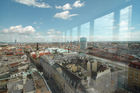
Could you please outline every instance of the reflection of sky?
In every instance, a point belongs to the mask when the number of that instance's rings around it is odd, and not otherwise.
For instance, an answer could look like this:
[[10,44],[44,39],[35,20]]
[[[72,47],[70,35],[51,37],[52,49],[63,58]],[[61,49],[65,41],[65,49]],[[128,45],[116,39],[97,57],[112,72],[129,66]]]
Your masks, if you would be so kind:
[[[87,37],[88,42],[89,40],[89,33],[90,23],[89,21],[93,22],[94,19],[94,38],[90,40],[103,41],[109,41],[113,39],[113,37],[118,37],[118,40],[121,41],[127,40],[140,41],[140,0],[81,0],[81,2],[84,2],[84,6],[79,8],[73,7],[73,5],[76,0],[31,0],[29,1],[34,1],[43,2],[48,4],[52,6],[52,8],[43,8],[35,7],[28,5],[15,2],[16,1],[20,1],[18,0],[1,0],[0,7],[0,42],[3,41],[12,41],[12,42],[16,39],[21,42],[28,41],[28,42],[32,41],[36,42],[37,41],[57,41],[63,39],[59,35],[54,37],[51,37],[46,34],[50,29],[54,29],[63,32],[67,31],[67,35],[65,35],[67,39],[66,41],[71,41],[70,38],[71,35],[69,30],[72,29],[73,33],[72,34],[72,41],[78,39],[77,28],[79,29],[78,26],[81,27],[81,35],[78,37]],[[11,33],[3,34],[3,30],[6,29],[11,29],[9,28],[13,26],[17,26],[20,25],[24,27],[28,26],[32,26],[35,30],[34,34],[26,35],[17,35],[19,34],[12,35]],[[63,17],[69,16],[67,17],[71,19],[65,20],[53,17],[57,14],[62,12],[66,12],[67,10],[70,14],[65,14],[60,15]],[[55,8],[55,6],[62,6],[68,3],[71,5],[72,9],[64,10]],[[114,19],[114,13],[115,15],[116,11],[121,13],[115,16],[116,17],[120,16],[120,20],[115,21],[117,20]],[[113,33],[113,29],[119,27],[120,28],[116,29],[116,33]],[[117,26],[112,25],[116,22]],[[73,16],[73,14],[75,14],[78,16]],[[25,1],[25,2],[30,0],[23,0]],[[40,34],[36,35],[38,32]],[[118,36],[116,35],[114,34],[118,34]],[[54,35],[53,33],[51,36]],[[119,21],[121,22],[117,23]]]
[[[118,38],[118,41],[139,41],[140,39],[140,32],[139,27],[140,29],[140,24],[134,24],[135,22],[133,21],[133,26],[131,21],[132,19],[132,13],[135,13],[131,11],[134,9],[132,9],[132,5],[131,5],[129,6],[128,6],[120,10],[120,15],[119,24],[118,22],[115,26],[114,23],[116,20],[114,18],[114,12],[111,13],[104,16],[98,18],[94,20],[94,27],[93,40],[96,41],[114,41],[113,38],[116,37]],[[81,27],[81,32],[80,37],[86,37],[89,42],[90,25],[90,22],[88,22],[80,25]],[[73,36],[77,36],[76,35],[78,36],[77,31],[76,33],[77,28],[73,28]],[[119,27],[118,31],[114,35],[113,31],[117,31],[113,29],[117,29],[117,27]],[[74,37],[72,38],[75,39]]]
[[72,37],[73,41],[78,41],[78,27],[76,27],[72,29]]
[[[97,37],[93,39],[95,40],[99,40],[103,38],[101,37],[106,37],[107,41],[109,40],[110,42],[112,39],[112,35],[113,27],[113,23],[114,19],[113,21],[114,13],[113,13],[106,15],[95,20],[94,23],[94,37]],[[100,40],[103,41],[105,40]]]
[[125,40],[130,40],[131,39],[129,31],[130,30],[131,18],[132,13],[131,15],[132,6],[129,6],[121,10],[120,11],[120,24],[119,35],[119,39],[120,41]]
[[86,23],[81,25],[81,32],[80,37],[86,37],[89,42],[89,36],[90,26],[90,22],[88,22]]

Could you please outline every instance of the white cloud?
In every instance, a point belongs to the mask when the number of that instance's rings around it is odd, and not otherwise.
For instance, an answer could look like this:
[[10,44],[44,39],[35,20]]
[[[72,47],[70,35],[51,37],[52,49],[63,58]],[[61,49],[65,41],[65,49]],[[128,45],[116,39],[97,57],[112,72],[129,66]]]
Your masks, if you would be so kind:
[[121,26],[120,31],[128,31],[130,29],[127,27],[122,27]]
[[72,9],[71,5],[68,3],[62,6],[55,6],[56,9],[68,10]]
[[64,12],[57,13],[53,16],[56,18],[58,18],[66,20],[74,16],[77,16],[79,14],[70,14],[70,12],[68,11],[62,11]]
[[53,16],[56,18],[58,18],[66,20],[72,17],[72,16],[76,16],[79,14],[69,14],[71,13],[67,10],[70,10],[74,8],[79,8],[83,6],[84,6],[85,3],[80,1],[81,0],[76,0],[72,5],[68,3],[67,3],[64,5],[63,6],[59,5],[60,6],[55,6],[56,9],[60,9],[65,10],[65,11],[58,13],[57,13]]
[[129,31],[125,32],[119,33],[119,40],[122,41],[139,41],[140,40],[140,36],[139,38],[140,34],[140,31],[135,31],[131,32],[131,31],[128,32]]
[[39,42],[46,42],[47,39],[46,36],[43,35],[39,33],[35,33],[31,38],[34,38],[34,41]]
[[[140,41],[140,36],[139,38],[140,34],[140,30],[136,30],[138,31],[132,31],[134,32],[130,31],[129,32],[127,31],[126,33],[126,31],[119,33],[115,35],[111,34],[113,35],[103,35],[105,34],[99,35],[94,35],[93,38],[94,41],[116,41],[114,40],[121,41]],[[115,40],[115,38],[116,38],[116,39]]]
[[12,26],[8,28],[2,30],[3,33],[11,33],[24,34],[30,34],[35,32],[35,31],[34,27],[30,26],[22,27],[22,25],[18,25],[16,26]]
[[132,40],[136,41],[140,41],[140,30],[138,31],[132,32],[130,33],[131,37]]
[[49,42],[61,42],[63,40],[62,33],[63,32],[53,29],[49,29],[47,33],[47,38]]
[[131,27],[128,29],[132,30],[135,30],[135,27]]
[[128,24],[128,22],[126,21],[121,21],[120,24],[121,28],[123,26],[127,26]]
[[72,4],[74,5],[72,5],[68,3],[64,4],[66,5],[60,6],[62,5],[56,6],[55,7],[56,9],[69,10],[71,10],[73,7],[78,8],[82,7],[86,4],[85,3],[80,1],[81,0],[77,0]]
[[78,0],[74,2],[73,7],[78,8],[84,6],[84,2],[82,2],[79,0]]
[[128,31],[129,30],[128,26],[128,22],[126,21],[121,21],[119,25],[120,27],[120,31]]
[[52,7],[48,4],[44,2],[38,2],[38,0],[15,0],[15,2],[23,4],[28,6],[32,6],[40,8],[50,8]]
[[47,33],[47,35],[61,35],[62,33],[63,32],[53,29],[49,29]]

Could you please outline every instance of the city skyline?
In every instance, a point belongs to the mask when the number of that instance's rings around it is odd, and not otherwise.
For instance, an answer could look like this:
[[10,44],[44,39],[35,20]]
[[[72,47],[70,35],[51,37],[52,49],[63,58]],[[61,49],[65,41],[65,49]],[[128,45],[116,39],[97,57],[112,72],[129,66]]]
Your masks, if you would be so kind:
[[[112,3],[112,0],[107,0],[111,2],[111,3],[102,2],[98,5],[102,5],[104,4],[109,6],[105,6],[102,8],[100,8],[96,5],[93,2],[98,3],[98,1],[92,0],[70,0],[72,1],[64,0],[59,1],[55,0],[21,0],[3,0],[0,2],[2,2],[0,6],[2,16],[1,14],[0,18],[1,22],[0,29],[0,36],[1,41],[7,42],[11,42],[15,41],[15,39],[20,42],[57,42],[74,41],[78,41],[80,37],[86,37],[88,41],[139,41],[140,39],[139,37],[140,33],[140,25],[137,19],[138,19],[138,15],[132,16],[135,14],[137,14],[139,7],[135,7],[136,3],[133,3],[136,1],[137,3],[140,1],[135,0],[119,0]],[[116,10],[119,11],[119,22],[115,24],[116,20],[114,19]],[[113,11],[109,8],[115,6],[117,6],[122,7]],[[107,11],[107,13],[102,13],[104,7]],[[79,25],[81,30],[79,36],[78,34],[79,28],[78,30]],[[90,31],[92,22],[94,22],[92,30]],[[126,3],[125,7],[122,5]],[[92,13],[91,9],[94,9]],[[95,16],[100,15],[97,17]],[[69,32],[72,31],[72,33]],[[114,3],[116,2],[117,4]],[[91,5],[93,4],[94,6]]]

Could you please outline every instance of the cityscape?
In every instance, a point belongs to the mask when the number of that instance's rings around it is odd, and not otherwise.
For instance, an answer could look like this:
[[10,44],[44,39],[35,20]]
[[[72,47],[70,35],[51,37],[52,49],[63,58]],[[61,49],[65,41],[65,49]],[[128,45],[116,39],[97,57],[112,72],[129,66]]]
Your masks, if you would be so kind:
[[138,0],[1,0],[0,3],[0,72],[0,93],[140,93],[140,17],[140,1]]

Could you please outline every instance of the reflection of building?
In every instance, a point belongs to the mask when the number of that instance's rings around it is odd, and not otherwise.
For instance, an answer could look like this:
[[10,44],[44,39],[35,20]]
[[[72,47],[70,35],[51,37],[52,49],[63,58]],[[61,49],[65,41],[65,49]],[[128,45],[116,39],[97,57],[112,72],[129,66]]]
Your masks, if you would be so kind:
[[86,49],[87,47],[87,38],[83,37],[81,37],[80,40],[80,49]]
[[132,62],[129,64],[128,75],[128,85],[131,89],[136,90],[140,90],[140,63],[138,62]]

